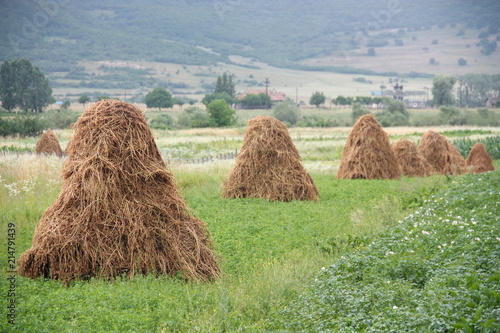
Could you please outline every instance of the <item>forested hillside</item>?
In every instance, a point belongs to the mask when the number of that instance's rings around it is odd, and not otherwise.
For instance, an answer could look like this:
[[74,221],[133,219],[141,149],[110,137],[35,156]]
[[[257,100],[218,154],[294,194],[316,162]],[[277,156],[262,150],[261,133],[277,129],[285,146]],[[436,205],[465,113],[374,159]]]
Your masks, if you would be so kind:
[[240,55],[256,59],[280,67],[296,67],[298,61],[362,47],[368,45],[381,45],[383,39],[398,37],[377,35],[377,31],[391,28],[412,31],[426,29],[433,25],[456,25],[473,28],[485,28],[490,35],[498,32],[498,14],[500,10],[500,2],[492,0],[423,1],[363,0],[359,1],[339,0],[300,1],[282,0],[273,1],[209,0],[164,1],[156,0],[139,1],[55,0],[39,1],[17,0],[0,0],[0,61],[15,58],[26,57],[40,65],[44,71],[67,71],[80,60],[143,60],[196,65],[210,65],[219,61],[228,63],[228,55]]

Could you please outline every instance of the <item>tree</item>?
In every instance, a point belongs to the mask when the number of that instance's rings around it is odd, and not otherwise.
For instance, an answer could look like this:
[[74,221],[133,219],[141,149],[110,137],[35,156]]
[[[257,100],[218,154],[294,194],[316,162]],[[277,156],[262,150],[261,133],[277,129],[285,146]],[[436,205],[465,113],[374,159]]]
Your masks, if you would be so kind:
[[217,99],[219,100],[214,100],[209,103],[207,107],[208,115],[209,113],[210,122],[213,127],[221,127],[228,126],[232,125],[236,123],[235,111],[230,106],[224,99]]
[[79,97],[78,102],[84,106],[85,106],[86,103],[90,102],[90,97],[86,94],[84,94]]
[[300,117],[300,111],[298,107],[291,101],[285,101],[274,106],[272,112],[274,117],[288,125],[295,125]]
[[439,106],[444,105],[452,105],[456,102],[453,93],[453,88],[458,78],[452,75],[448,75],[444,74],[445,75],[438,75],[434,77],[433,82],[432,92],[434,101],[434,105],[435,104]]
[[174,105],[177,105],[181,107],[181,109],[184,104],[185,104],[185,100],[183,98],[177,97],[173,97],[173,99],[172,100]]
[[310,98],[309,104],[312,105],[316,105],[314,106],[319,107],[319,105],[324,103],[326,98],[325,99],[325,95],[321,92],[316,91],[315,94],[314,92]]
[[458,108],[454,106],[441,106],[440,109],[440,116],[447,124],[452,125],[464,125],[466,122],[466,118],[464,113]]
[[161,108],[171,108],[173,105],[173,99],[171,93],[164,88],[160,87],[156,87],[150,92],[145,96],[145,102],[148,108],[159,108],[159,111],[161,111]]
[[389,98],[385,98],[385,104],[386,106],[384,110],[376,115],[377,120],[379,121],[382,126],[404,126],[409,124],[409,114],[405,105],[404,102],[396,100]]
[[225,92],[230,96],[233,98],[235,97],[235,85],[232,81],[232,79],[233,75],[230,75],[226,73],[223,73],[222,76],[218,76],[216,83],[214,93],[221,93]]
[[458,59],[458,65],[461,66],[466,66],[467,64],[467,60],[463,58],[459,58],[461,59]]
[[43,73],[37,66],[33,66],[29,60],[25,59],[15,59],[10,62],[5,61],[0,68],[0,98],[5,109],[9,111],[17,107],[25,111],[41,112],[44,107],[54,102],[52,95],[52,89],[48,80]]
[[248,94],[244,96],[241,100],[241,103],[243,107],[256,109],[259,108],[265,108],[267,104],[268,105],[271,105],[271,101],[270,96],[269,96],[264,93],[261,93],[257,94]]
[[226,92],[219,92],[221,93],[206,94],[202,100],[202,102],[205,106],[209,106],[207,105],[214,100],[220,99],[224,99],[229,105],[232,105],[234,102],[234,98],[233,98]]
[[368,56],[375,56],[376,54],[375,49],[372,47],[370,47],[367,52]]
[[370,113],[370,111],[364,107],[358,102],[357,102],[352,105],[352,109],[351,116],[354,123],[360,116]]

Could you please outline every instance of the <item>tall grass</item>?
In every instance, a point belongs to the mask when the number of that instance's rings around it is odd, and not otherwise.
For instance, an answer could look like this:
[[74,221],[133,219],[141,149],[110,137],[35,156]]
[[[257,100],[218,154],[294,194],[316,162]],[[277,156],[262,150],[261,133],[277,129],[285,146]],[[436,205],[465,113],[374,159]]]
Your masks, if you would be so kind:
[[[395,226],[400,218],[446,182],[446,178],[439,176],[423,179],[383,180],[334,180],[334,174],[312,173],[321,195],[320,202],[269,202],[257,199],[221,199],[218,192],[220,184],[230,168],[230,164],[216,163],[198,166],[176,166],[172,168],[178,185],[190,208],[206,223],[215,243],[223,274],[220,280],[209,284],[187,283],[171,277],[138,276],[131,279],[124,277],[112,282],[94,279],[65,287],[60,282],[17,278],[17,307],[16,330],[22,332],[80,332],[103,331],[180,332],[264,331],[269,328],[268,318],[295,299],[307,286],[321,268],[330,265],[343,255],[373,239],[382,232]],[[10,221],[16,224],[16,257],[30,246],[34,229],[44,210],[54,202],[61,185],[58,175],[61,166],[59,158],[31,157],[25,160],[2,159],[2,181],[0,185],[1,212],[0,219],[4,228]],[[1,294],[8,292],[5,276],[7,261],[2,250],[1,264]],[[0,323],[0,331],[12,328],[3,319]],[[3,228],[2,243],[7,233]]]

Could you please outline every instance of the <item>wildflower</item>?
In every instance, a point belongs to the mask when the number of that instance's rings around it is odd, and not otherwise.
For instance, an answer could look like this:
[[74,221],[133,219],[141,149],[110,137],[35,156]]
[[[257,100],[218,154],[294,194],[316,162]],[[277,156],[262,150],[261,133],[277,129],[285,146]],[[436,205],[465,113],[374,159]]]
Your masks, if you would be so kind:
[[425,235],[430,235],[430,232],[423,230],[422,229],[422,234]]

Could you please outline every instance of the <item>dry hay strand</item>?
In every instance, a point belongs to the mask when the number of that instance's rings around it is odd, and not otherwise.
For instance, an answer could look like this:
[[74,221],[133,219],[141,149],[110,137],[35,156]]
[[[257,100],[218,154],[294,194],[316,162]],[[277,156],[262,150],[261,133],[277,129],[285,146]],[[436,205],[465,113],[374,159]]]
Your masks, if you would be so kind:
[[373,115],[369,114],[360,117],[354,125],[343,149],[341,162],[336,177],[338,179],[356,179],[360,178],[367,179],[400,179],[401,172],[401,168],[391,147],[388,135],[382,128]]
[[219,268],[207,228],[203,222],[190,213],[175,184],[173,175],[163,161],[144,117],[139,109],[130,104],[114,100],[103,100],[92,105],[83,113],[74,126],[74,133],[69,142],[70,155],[63,165],[63,185],[55,203],[46,210],[36,228],[31,247],[19,258],[19,274],[32,278],[42,277],[56,279],[68,283],[76,279],[87,279],[94,276],[112,279],[123,274],[133,275],[142,274],[181,276],[186,279],[208,281],[219,276]]
[[453,175],[465,172],[465,161],[454,145],[448,142],[444,136],[436,132],[429,130],[423,135],[418,148],[419,151],[433,167],[437,172],[444,175],[448,174]]
[[61,157],[63,153],[58,140],[56,136],[52,130],[48,128],[42,135],[36,144],[35,149],[36,154],[40,154],[55,155]]
[[433,170],[432,166],[418,150],[415,144],[410,141],[405,139],[401,139],[396,142],[392,147],[396,157],[398,160],[402,170],[402,174],[409,177],[426,177],[430,176]]
[[468,167],[472,173],[481,173],[490,171],[494,171],[493,160],[485,148],[484,144],[478,141],[472,148],[467,157],[466,162]]
[[292,141],[285,124],[275,118],[266,116],[252,118],[248,123],[240,153],[237,157],[234,166],[222,184],[221,189],[223,198],[262,198],[271,201],[281,201],[288,202],[294,200],[318,200],[319,194],[313,180],[302,165],[299,153]]

